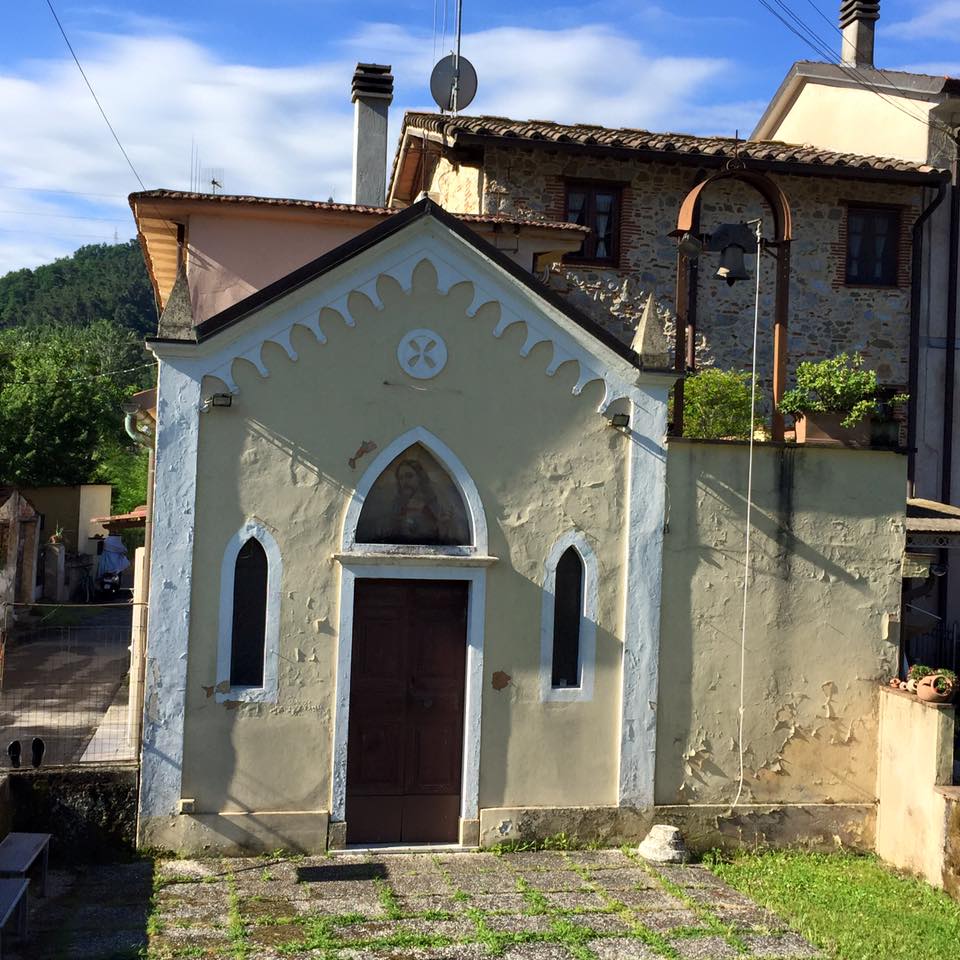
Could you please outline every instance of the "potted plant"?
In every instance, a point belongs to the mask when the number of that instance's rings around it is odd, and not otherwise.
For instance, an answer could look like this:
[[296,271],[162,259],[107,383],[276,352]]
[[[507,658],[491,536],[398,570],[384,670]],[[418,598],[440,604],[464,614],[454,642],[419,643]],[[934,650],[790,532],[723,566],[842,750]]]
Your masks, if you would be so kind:
[[62,526],[57,525],[53,534],[49,538],[49,544],[62,544],[64,541],[64,532]]
[[917,693],[918,684],[923,679],[931,675],[934,671],[929,667],[918,663],[911,666],[908,671],[905,689],[911,693]]
[[943,669],[937,669],[918,681],[916,691],[918,698],[927,702],[940,703],[951,702],[957,690],[957,674],[951,670]]
[[[841,354],[833,358],[815,362],[806,361],[799,364],[796,374],[796,386],[784,393],[779,406],[781,412],[794,416],[796,423],[796,439],[798,443],[819,443],[869,446],[871,437],[871,418],[880,411],[879,387],[875,371],[864,369],[862,355]],[[905,402],[906,396],[900,393],[888,401],[893,404]]]

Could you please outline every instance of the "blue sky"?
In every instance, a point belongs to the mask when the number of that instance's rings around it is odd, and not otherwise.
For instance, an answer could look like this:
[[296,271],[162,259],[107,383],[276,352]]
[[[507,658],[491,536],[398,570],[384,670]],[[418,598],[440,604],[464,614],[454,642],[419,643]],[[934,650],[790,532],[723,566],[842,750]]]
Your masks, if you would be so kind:
[[[54,0],[60,18],[114,126],[147,186],[188,187],[192,142],[198,145],[201,167],[222,169],[226,192],[349,199],[351,119],[348,84],[356,60],[392,63],[397,82],[392,129],[406,108],[433,109],[426,85],[433,60],[449,50],[455,0],[302,0],[93,3]],[[476,64],[480,78],[479,96],[467,112],[701,133],[748,134],[793,60],[819,58],[755,0],[563,4],[528,0],[465,0],[463,53]],[[125,195],[138,187],[77,73],[44,0],[5,4],[0,48],[0,272],[45,262],[87,243],[129,238],[134,233]],[[876,62],[883,67],[960,75],[960,0],[882,0]],[[840,0],[781,0],[837,51],[840,36],[833,25]]]

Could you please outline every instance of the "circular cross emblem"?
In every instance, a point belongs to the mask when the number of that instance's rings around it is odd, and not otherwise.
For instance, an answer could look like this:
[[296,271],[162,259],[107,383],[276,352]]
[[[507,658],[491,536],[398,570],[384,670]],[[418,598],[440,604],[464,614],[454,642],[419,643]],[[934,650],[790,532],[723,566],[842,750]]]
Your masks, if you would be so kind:
[[426,329],[418,329],[410,332],[403,337],[397,349],[398,362],[405,373],[416,379],[429,379],[440,373],[447,361],[447,348],[442,338],[433,331]]

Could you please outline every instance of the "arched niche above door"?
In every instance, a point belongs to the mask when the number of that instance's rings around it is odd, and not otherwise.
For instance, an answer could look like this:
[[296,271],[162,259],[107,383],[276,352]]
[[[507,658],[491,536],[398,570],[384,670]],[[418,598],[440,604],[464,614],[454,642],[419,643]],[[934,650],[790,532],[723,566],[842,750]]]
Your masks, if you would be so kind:
[[394,457],[377,478],[366,495],[356,528],[355,541],[359,544],[419,545],[426,546],[466,546],[472,543],[471,528],[467,507],[457,484],[441,463],[423,444],[415,442]]

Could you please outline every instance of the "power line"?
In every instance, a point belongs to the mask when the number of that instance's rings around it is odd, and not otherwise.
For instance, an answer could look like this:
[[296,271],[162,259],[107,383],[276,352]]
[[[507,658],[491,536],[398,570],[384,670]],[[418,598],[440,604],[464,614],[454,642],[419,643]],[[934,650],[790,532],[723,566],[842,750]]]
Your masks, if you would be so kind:
[[[828,43],[818,34],[783,0],[773,0],[798,27],[799,32],[764,0],[759,1],[767,9],[796,36],[815,51],[822,59],[835,66],[861,86],[880,97],[885,102],[907,116],[923,124],[931,129],[938,129],[944,132],[951,133],[945,126],[892,100],[855,66],[844,63],[839,55],[835,53]],[[909,99],[909,94],[896,86],[891,79],[878,70],[896,92]],[[835,27],[838,33],[843,34],[839,27]]]
[[[825,14],[813,0],[805,0],[824,22],[842,38],[843,36],[843,31],[837,23]],[[907,92],[898,86],[888,74],[880,68],[873,66],[872,68],[885,79],[890,86],[899,93],[905,96],[910,96]]]
[[21,235],[46,237],[53,239],[85,239],[94,240],[103,243],[112,242],[112,237],[110,240],[104,239],[107,232],[95,234],[78,234],[44,231],[33,231],[14,228],[0,228],[0,232],[7,233],[11,233]]
[[46,0],[47,5],[83,79],[117,145],[139,184],[142,190],[146,191],[146,187],[121,142],[86,74],[77,56],[51,1]]
[[5,381],[0,377],[0,387],[19,385],[47,385],[52,384],[86,382],[97,379],[109,377],[155,366],[153,361],[130,367],[117,369],[87,376],[72,378],[49,378],[37,380]]
[[34,193],[48,193],[60,195],[65,195],[127,201],[123,194],[105,194],[84,192],[50,188],[30,187],[9,185],[0,185],[0,190],[20,191]]
[[129,218],[109,218],[80,215],[73,215],[57,213],[46,211],[40,211],[0,209],[0,214],[16,215],[21,216],[35,216],[64,219],[80,220],[113,223],[130,223]]
[[[757,1],[797,37],[823,59],[837,67],[860,86],[875,94],[900,112],[930,128],[952,135],[952,131],[944,125],[909,110],[889,98],[866,77],[855,68],[843,63],[820,36],[782,0],[773,0],[787,15],[790,19],[786,18],[765,0]],[[895,87],[904,97],[909,95]]]

